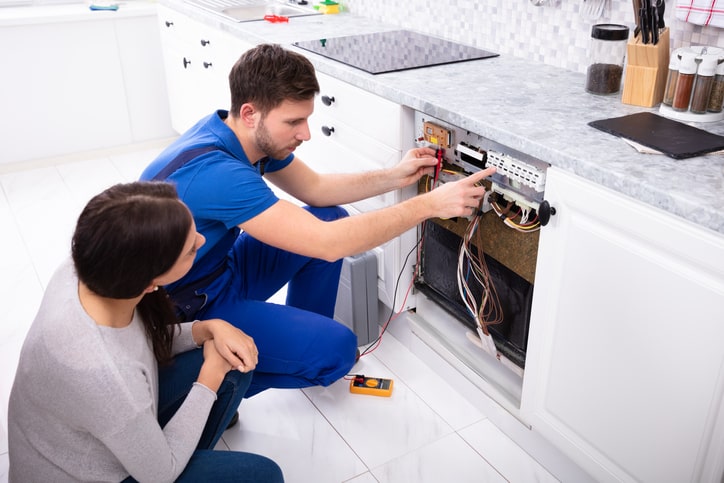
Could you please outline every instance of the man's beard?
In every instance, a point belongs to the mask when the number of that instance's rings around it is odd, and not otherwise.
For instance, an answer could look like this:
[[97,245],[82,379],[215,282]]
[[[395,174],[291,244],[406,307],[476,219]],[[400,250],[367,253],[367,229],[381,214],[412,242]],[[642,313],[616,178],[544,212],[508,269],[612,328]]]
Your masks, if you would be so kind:
[[[288,155],[287,150],[288,146],[280,148],[276,146],[269,133],[264,123],[264,119],[261,119],[256,133],[255,140],[258,149],[268,157],[272,159],[284,159]],[[298,141],[295,147],[299,146],[302,143]]]

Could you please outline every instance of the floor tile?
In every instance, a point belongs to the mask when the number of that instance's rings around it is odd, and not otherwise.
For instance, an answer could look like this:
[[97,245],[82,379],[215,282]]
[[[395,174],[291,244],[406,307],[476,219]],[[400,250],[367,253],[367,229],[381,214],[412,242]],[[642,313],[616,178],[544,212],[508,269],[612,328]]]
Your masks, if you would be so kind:
[[378,483],[378,480],[374,478],[374,476],[369,472],[363,474],[346,481],[343,483]]
[[507,436],[489,421],[485,420],[459,431],[460,436],[492,465],[507,477],[511,483],[519,482],[523,483],[533,481],[550,483],[559,481]]
[[118,182],[130,182],[138,180],[143,170],[165,149],[166,144],[170,144],[173,140],[168,140],[160,146],[131,152],[112,155],[110,159],[116,168],[121,173],[122,179]]
[[268,390],[242,402],[239,411],[240,415],[239,424],[224,433],[223,439],[231,450],[244,451],[262,454],[276,461],[282,469],[287,483],[327,482],[339,483],[369,470],[331,425],[315,408],[300,390]]
[[413,391],[373,355],[362,358],[353,369],[355,373],[370,376],[395,379],[391,397],[382,397],[349,393],[349,381],[341,379],[328,387],[315,387],[304,389],[305,393],[324,416],[355,451],[368,467],[373,468],[453,432],[452,428],[439,416]]
[[86,160],[60,165],[56,168],[76,203],[77,203],[78,214],[91,198],[111,186],[117,183],[122,179],[122,175],[116,168],[114,164],[107,157]]
[[41,282],[44,287],[60,262],[70,254],[70,241],[74,225],[80,210],[79,206],[60,174],[54,166],[7,174],[0,177],[0,182],[6,194],[8,203],[15,217],[19,233],[32,259]]
[[3,454],[0,454],[0,483],[8,483],[8,478],[9,462],[7,453]]
[[418,483],[434,483],[445,482],[466,483],[505,482],[505,478],[499,473],[479,455],[456,434],[451,434],[443,438],[435,441],[372,470],[374,477],[381,483],[413,482]]
[[422,399],[454,429],[465,427],[485,418],[484,414],[462,397],[441,377],[434,372],[422,361],[413,354],[390,334],[386,332],[383,336],[382,342],[374,352],[375,356],[400,377],[404,380],[405,384]]

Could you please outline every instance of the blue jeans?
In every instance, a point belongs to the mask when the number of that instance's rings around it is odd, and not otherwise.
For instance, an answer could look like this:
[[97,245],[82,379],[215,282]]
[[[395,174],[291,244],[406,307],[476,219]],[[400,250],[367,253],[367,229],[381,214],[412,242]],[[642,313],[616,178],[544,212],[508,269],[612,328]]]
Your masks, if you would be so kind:
[[[342,260],[331,262],[298,255],[265,244],[242,232],[235,242],[228,256],[226,271],[200,292],[206,296],[206,305],[195,315],[197,319],[221,318],[239,328],[253,338],[259,350],[259,360],[250,386],[244,397],[250,397],[268,388],[299,388],[319,385],[326,386],[347,374],[354,364],[357,345],[356,335],[348,328],[333,319]],[[346,211],[338,207],[316,208],[305,207],[310,213],[327,222],[346,216]],[[286,305],[265,302],[275,293],[288,283]]]
[[[217,399],[213,405],[197,448],[177,482],[194,482],[205,481],[222,482],[279,483],[283,482],[282,471],[274,461],[263,456],[250,453],[213,450],[237,409],[252,379],[252,373],[242,373],[233,369],[226,376],[217,393]],[[159,390],[158,421],[162,428],[171,419],[181,405],[197,378],[203,361],[203,349],[197,349],[176,355],[171,365],[159,367]],[[130,476],[121,483],[130,483],[137,481]]]

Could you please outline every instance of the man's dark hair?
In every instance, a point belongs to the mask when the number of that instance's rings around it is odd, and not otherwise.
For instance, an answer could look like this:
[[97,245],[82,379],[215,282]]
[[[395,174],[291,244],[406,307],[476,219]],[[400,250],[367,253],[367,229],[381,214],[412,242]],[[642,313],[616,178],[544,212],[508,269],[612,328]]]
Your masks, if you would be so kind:
[[230,115],[237,117],[243,103],[252,103],[263,116],[286,100],[299,101],[312,99],[320,90],[313,66],[307,58],[300,54],[283,48],[275,44],[261,44],[245,52],[235,64],[229,75],[229,82],[231,94],[231,102]]

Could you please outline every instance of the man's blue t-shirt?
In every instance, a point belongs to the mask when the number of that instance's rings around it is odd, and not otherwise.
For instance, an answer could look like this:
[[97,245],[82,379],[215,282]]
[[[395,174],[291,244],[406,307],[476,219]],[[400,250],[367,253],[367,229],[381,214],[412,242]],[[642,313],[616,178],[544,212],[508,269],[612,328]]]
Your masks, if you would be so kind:
[[[234,133],[224,122],[228,112],[220,110],[201,120],[161,153],[142,173],[140,180],[150,180],[181,153],[204,146],[214,146],[218,148],[193,158],[166,178],[175,185],[180,198],[189,208],[193,215],[197,229],[206,239],[206,244],[200,249],[191,272],[175,285],[184,286],[186,281],[198,280],[220,265],[222,259],[227,253],[215,253],[204,259],[217,244],[230,236],[231,232],[238,234],[238,225],[256,216],[276,203],[278,199],[263,179],[257,166],[252,165]],[[265,173],[277,171],[289,165],[294,158],[292,154],[283,160],[267,159],[264,166]]]

